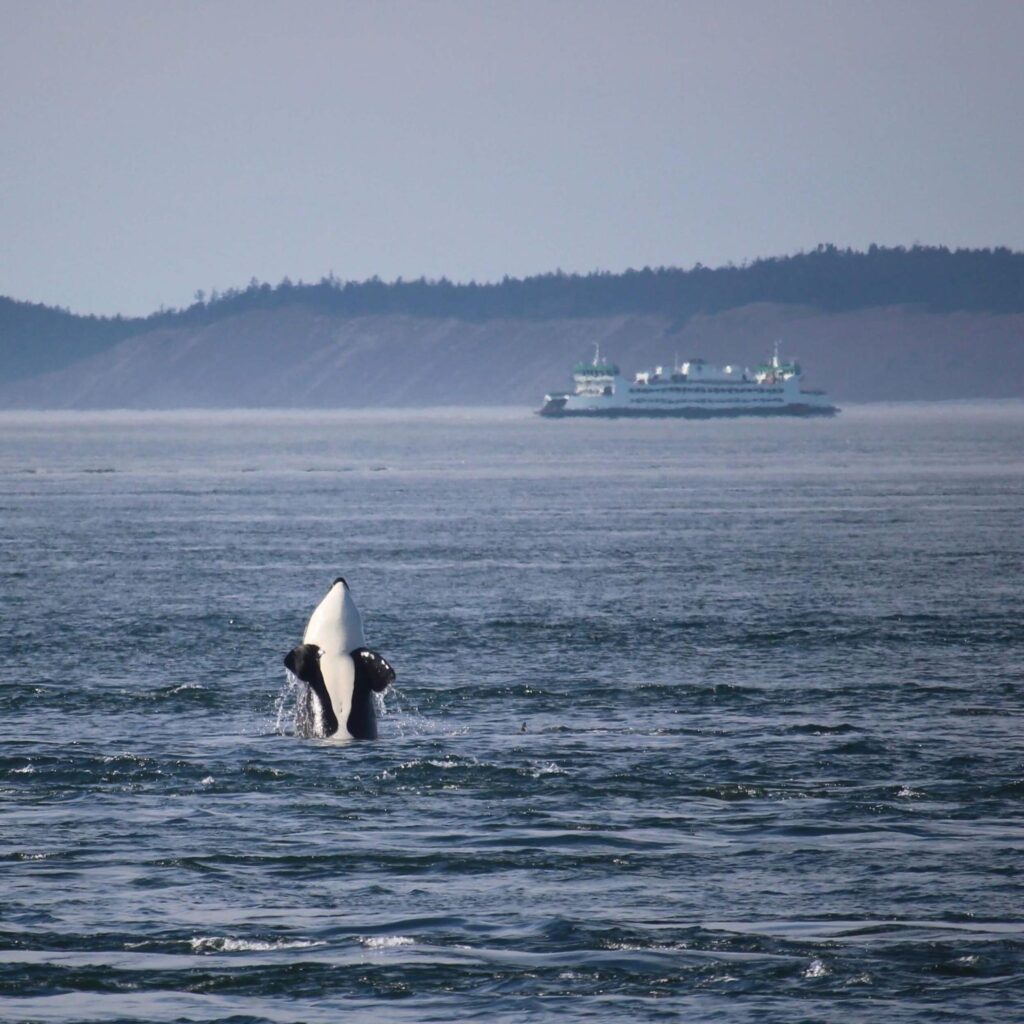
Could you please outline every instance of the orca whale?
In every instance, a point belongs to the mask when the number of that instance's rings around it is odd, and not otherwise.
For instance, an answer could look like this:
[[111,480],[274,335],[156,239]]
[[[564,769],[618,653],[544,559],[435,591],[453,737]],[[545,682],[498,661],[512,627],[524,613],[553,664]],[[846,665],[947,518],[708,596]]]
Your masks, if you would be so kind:
[[303,641],[285,656],[284,665],[296,676],[308,685],[320,708],[323,736],[336,738],[377,739],[377,722],[373,694],[383,692],[395,679],[394,669],[380,654],[365,647],[361,617],[344,578],[339,576],[312,614],[304,632]]

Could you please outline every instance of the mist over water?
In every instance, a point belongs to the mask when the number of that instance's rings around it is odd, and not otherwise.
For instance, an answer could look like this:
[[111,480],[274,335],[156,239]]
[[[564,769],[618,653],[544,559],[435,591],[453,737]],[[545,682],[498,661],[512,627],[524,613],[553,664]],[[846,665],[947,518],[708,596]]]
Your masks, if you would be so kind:
[[[849,407],[834,421],[545,422],[523,410],[410,413],[0,414],[0,646],[7,658],[0,698],[0,1020],[335,1021],[345,1010],[396,1022],[468,1020],[1008,1021],[1024,999],[1024,900],[1021,889],[1024,645],[1024,404]],[[372,646],[396,667],[375,743],[305,739],[306,694],[281,665],[332,579],[348,579]]]

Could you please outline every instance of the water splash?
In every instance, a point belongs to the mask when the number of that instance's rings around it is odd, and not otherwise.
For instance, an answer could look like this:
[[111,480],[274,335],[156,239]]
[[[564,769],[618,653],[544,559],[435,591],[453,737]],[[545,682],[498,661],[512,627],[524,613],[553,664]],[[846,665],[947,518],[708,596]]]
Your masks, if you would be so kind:
[[[276,735],[306,738],[326,738],[321,703],[308,685],[286,668],[283,685],[274,700],[272,730]],[[400,695],[396,687],[391,685],[385,693],[373,693],[372,697],[382,737],[452,736],[464,734],[465,728],[456,728],[429,720],[406,695]]]
[[415,939],[409,936],[397,935],[392,935],[388,936],[360,937],[359,942],[367,948],[377,950],[393,948],[415,944]]
[[304,738],[326,738],[327,734],[322,706],[319,699],[313,692],[310,687],[287,669],[284,685],[275,701],[275,721],[274,730],[278,735],[293,736]]
[[267,952],[279,950],[302,949],[326,945],[325,941],[276,939],[268,941],[264,940],[254,940],[220,936],[199,936],[189,940],[192,951],[196,953],[255,952]]
[[308,686],[286,668],[284,684],[274,703],[274,732],[279,735],[309,738],[321,737],[325,735],[322,710],[317,699]]
[[423,713],[407,692],[403,692],[393,685],[383,694],[373,694],[382,738],[391,737],[402,739],[413,737],[455,736],[464,735],[467,731],[464,726],[454,727],[450,724],[431,719]]
[[803,973],[803,978],[812,979],[824,977],[831,973],[822,960],[814,958]]

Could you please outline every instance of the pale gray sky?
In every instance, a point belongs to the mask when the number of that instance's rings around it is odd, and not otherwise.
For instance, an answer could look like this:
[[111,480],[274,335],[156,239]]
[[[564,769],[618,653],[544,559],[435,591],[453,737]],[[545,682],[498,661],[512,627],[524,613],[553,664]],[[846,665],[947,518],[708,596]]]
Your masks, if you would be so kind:
[[0,294],[92,312],[133,314],[191,302],[194,291],[267,279],[438,277],[490,280],[539,272],[721,263],[795,251],[822,242],[1024,247],[1024,1],[731,0],[328,2],[163,2],[0,0]]

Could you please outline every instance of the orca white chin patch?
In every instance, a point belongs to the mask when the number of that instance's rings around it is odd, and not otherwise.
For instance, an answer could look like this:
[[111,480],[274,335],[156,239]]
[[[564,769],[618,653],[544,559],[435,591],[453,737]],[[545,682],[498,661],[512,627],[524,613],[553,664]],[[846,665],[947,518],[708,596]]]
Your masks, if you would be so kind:
[[361,616],[344,579],[339,577],[313,612],[303,635],[303,642],[316,644],[325,653],[331,655],[345,654],[358,647],[365,646],[365,642]]
[[379,654],[366,648],[361,617],[344,579],[339,577],[313,612],[305,630],[302,642],[284,658],[285,666],[309,687],[318,708],[318,735],[338,738],[373,739],[377,738],[377,722],[373,694],[383,692],[394,680],[395,674],[389,663]]

